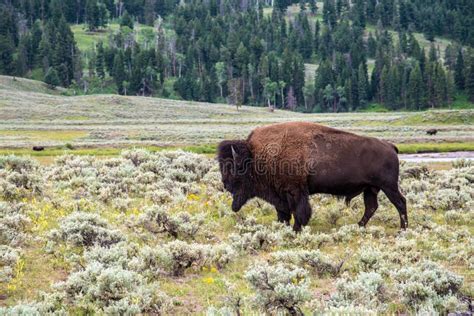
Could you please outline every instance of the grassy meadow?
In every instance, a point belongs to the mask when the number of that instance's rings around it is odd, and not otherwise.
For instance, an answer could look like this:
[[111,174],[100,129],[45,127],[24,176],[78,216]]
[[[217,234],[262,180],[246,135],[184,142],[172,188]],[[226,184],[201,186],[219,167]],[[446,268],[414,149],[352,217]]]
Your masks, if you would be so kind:
[[[199,153],[211,153],[220,140],[232,138],[245,138],[256,126],[285,121],[311,121],[361,134],[383,138],[398,144],[402,153],[474,150],[474,109],[442,110],[422,112],[380,112],[305,114],[279,110],[270,113],[266,108],[242,106],[238,109],[229,105],[140,97],[109,95],[66,96],[55,90],[49,90],[44,84],[29,80],[0,76],[0,154],[16,153],[43,156],[57,156],[65,152],[81,154],[114,155],[119,153],[121,148],[135,146],[156,150],[172,147],[186,148]],[[439,131],[436,136],[428,136],[425,130],[436,127]],[[47,147],[44,152],[34,152],[30,150],[34,145]]]

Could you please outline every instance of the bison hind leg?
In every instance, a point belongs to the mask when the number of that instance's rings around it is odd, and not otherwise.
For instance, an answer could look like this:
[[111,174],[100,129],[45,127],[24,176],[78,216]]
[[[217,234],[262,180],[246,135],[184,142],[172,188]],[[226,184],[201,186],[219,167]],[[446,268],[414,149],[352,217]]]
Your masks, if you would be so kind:
[[373,187],[369,187],[364,190],[364,201],[365,209],[364,214],[362,218],[359,222],[359,226],[364,227],[371,218],[377,209],[378,208],[378,204],[377,195],[379,191],[379,189]]
[[384,188],[382,189],[390,201],[397,209],[399,213],[401,226],[401,229],[404,230],[408,227],[408,219],[407,212],[406,199],[399,190],[398,185],[396,187]]

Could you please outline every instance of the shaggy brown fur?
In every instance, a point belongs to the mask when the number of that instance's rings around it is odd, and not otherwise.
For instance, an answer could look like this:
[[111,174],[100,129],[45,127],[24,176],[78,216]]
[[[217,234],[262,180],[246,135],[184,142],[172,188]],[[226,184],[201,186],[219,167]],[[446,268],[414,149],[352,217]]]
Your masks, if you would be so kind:
[[311,216],[311,209],[308,199],[310,194],[323,193],[346,197],[347,201],[364,192],[365,212],[359,224],[364,227],[377,208],[377,193],[382,190],[399,211],[402,229],[407,227],[406,202],[398,187],[399,167],[397,149],[393,144],[374,138],[361,136],[316,124],[303,122],[292,122],[271,125],[255,129],[246,140],[225,141],[220,144],[218,150],[218,158],[225,188],[233,195],[232,209],[237,212],[250,198],[259,197],[276,206],[279,221],[289,223],[292,214],[294,218],[294,229],[298,231],[307,224]]

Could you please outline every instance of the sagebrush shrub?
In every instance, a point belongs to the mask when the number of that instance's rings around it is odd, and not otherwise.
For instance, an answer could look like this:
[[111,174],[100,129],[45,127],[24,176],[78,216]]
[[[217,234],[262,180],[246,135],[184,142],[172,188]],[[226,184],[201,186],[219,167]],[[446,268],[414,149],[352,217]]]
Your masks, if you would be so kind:
[[360,236],[364,233],[364,229],[355,224],[351,224],[353,225],[346,225],[342,226],[338,229],[333,229],[331,235],[333,240],[337,242],[347,242],[356,237],[356,236]]
[[162,207],[158,207],[154,206],[147,209],[144,214],[140,216],[139,221],[147,230],[157,233],[160,232],[164,232],[176,238],[179,236],[182,237],[189,237],[194,238],[200,229],[202,229],[204,224],[204,217],[202,214],[196,215],[191,215],[186,212],[181,212],[177,214],[171,214],[169,209]]
[[452,164],[453,167],[458,169],[471,167],[474,165],[472,161],[473,160],[463,159],[457,159],[453,161]]
[[309,300],[311,296],[309,288],[310,282],[308,278],[308,272],[302,268],[296,267],[290,267],[279,264],[275,265],[270,265],[265,262],[255,264],[247,270],[245,277],[256,293],[254,300],[255,304],[260,307],[263,311],[278,312],[287,312],[291,314],[303,314],[301,308],[303,303]]
[[356,265],[359,271],[369,272],[370,271],[379,271],[383,265],[383,256],[382,252],[378,249],[374,247],[362,247],[359,252],[357,258],[358,259]]
[[341,267],[343,261],[337,262],[333,260],[328,256],[324,254],[319,250],[287,250],[285,251],[280,251],[272,253],[271,255],[275,263],[276,262],[281,262],[290,263],[299,266],[303,266],[309,270],[314,270],[318,275],[330,274],[334,275],[338,273]]
[[208,250],[209,264],[214,265],[219,269],[223,268],[237,257],[237,253],[231,245],[223,244],[217,244],[219,245],[214,245]]
[[33,159],[15,156],[11,155],[12,156],[0,156],[0,198],[12,201],[18,200],[36,195],[42,193],[44,183],[40,171],[40,167],[37,161]]
[[[229,235],[232,246],[241,251],[255,252],[264,249],[269,249],[279,244],[283,243],[284,238],[290,229],[286,230],[282,225],[276,224],[270,227],[257,223],[255,217],[249,216],[236,226],[238,233],[234,233]],[[292,231],[290,234],[295,235]]]
[[430,173],[428,167],[424,165],[419,166],[417,165],[412,166],[410,165],[405,165],[407,166],[402,166],[400,173],[401,178],[405,179],[408,178],[414,178],[418,180],[422,179],[424,177],[428,177]]
[[350,306],[364,306],[370,308],[379,308],[383,310],[388,299],[386,283],[381,274],[374,272],[361,272],[355,278],[351,278],[345,276],[337,280],[336,285],[336,292],[331,296],[330,303],[333,306],[339,307]]
[[87,262],[97,262],[105,266],[116,266],[120,267],[124,269],[128,269],[135,270],[130,266],[133,266],[133,261],[135,258],[139,258],[140,248],[138,244],[122,241],[108,247],[96,246],[92,247],[85,252],[83,258]]
[[375,310],[368,309],[361,304],[360,306],[354,306],[334,307],[318,308],[312,310],[312,314],[316,316],[321,315],[378,315],[377,311]]
[[167,151],[152,153],[142,149],[136,149],[123,152],[120,158],[115,158],[100,160],[89,157],[81,157],[68,155],[58,158],[53,166],[48,169],[47,178],[54,181],[55,189],[88,198],[97,197],[104,203],[108,203],[116,198],[147,197],[160,204],[167,203],[184,198],[189,193],[196,189],[196,183],[203,179],[213,165],[211,160],[203,156],[181,151]]
[[122,314],[160,313],[164,310],[168,303],[168,299],[161,291],[156,283],[147,283],[145,279],[139,274],[133,271],[127,270],[117,266],[107,267],[95,261],[93,261],[86,266],[84,270],[72,273],[64,283],[58,285],[58,288],[65,292],[67,296],[67,300],[73,305],[87,310],[92,307],[96,311],[101,311],[106,314]]
[[306,249],[310,249],[319,248],[334,241],[332,236],[330,234],[322,233],[312,233],[310,227],[304,227],[300,233],[295,234],[294,238],[288,239],[288,246],[300,247]]
[[20,252],[13,248],[4,245],[0,245],[0,282],[8,283],[14,276],[15,266],[16,268],[17,263],[20,259]]
[[158,273],[164,269],[168,271],[174,276],[178,277],[184,275],[185,271],[191,268],[198,269],[205,267],[214,266],[218,268],[222,268],[230,262],[236,257],[236,253],[232,247],[226,244],[212,245],[193,243],[189,243],[179,240],[175,240],[163,245],[159,248],[154,248],[146,247],[141,250],[140,255],[141,262],[136,262],[139,269],[143,271],[147,271],[153,274]]
[[123,240],[124,238],[122,233],[115,229],[111,229],[108,223],[98,215],[84,212],[75,212],[60,221],[60,224],[58,229],[51,231],[50,235],[50,239],[56,241],[63,241],[74,246],[83,246],[87,247],[95,245],[108,246]]
[[324,213],[327,221],[330,225],[335,226],[338,220],[344,216],[344,212],[346,208],[346,206],[341,202],[337,203],[335,203],[331,204],[326,207],[326,212]]
[[184,275],[185,270],[192,267],[200,268],[206,264],[206,256],[207,248],[200,244],[189,244],[179,240],[175,240],[164,245],[160,252],[158,252],[158,257],[162,264],[167,267],[174,276],[180,276]]
[[0,202],[0,244],[15,246],[19,246],[27,240],[28,236],[28,228],[31,224],[31,221],[29,217],[23,214],[23,204],[11,204],[3,202]]
[[463,278],[447,270],[435,262],[425,261],[410,267],[404,267],[391,273],[392,278],[398,283],[397,288],[403,301],[407,304],[411,306],[419,305],[428,301],[439,301],[439,297],[449,296],[458,294],[460,288],[463,282]]

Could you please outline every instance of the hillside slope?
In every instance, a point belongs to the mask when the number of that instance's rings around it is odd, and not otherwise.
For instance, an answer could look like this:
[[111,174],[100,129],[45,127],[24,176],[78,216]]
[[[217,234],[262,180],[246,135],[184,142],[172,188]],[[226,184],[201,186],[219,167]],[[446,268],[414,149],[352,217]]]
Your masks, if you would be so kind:
[[[277,110],[271,113],[265,108],[243,106],[237,111],[236,107],[224,104],[215,104],[154,98],[111,95],[70,96],[54,95],[57,91],[50,90],[41,83],[29,80],[0,77],[0,147],[28,148],[34,145],[53,146],[64,146],[67,142],[76,146],[99,147],[118,147],[130,145],[178,146],[189,145],[215,144],[223,139],[245,137],[255,126],[285,121],[311,121],[368,135],[380,137],[399,143],[430,142],[438,143],[447,142],[456,142],[473,143],[474,110],[453,111],[366,113],[306,114]],[[424,131],[429,127],[438,127],[441,133],[433,137],[427,136]]]

